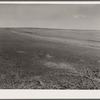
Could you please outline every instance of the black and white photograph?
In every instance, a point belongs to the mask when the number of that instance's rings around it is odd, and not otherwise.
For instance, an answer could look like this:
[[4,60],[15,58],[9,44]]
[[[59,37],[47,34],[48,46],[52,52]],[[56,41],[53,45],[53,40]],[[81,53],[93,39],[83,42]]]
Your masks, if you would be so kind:
[[55,90],[100,90],[100,4],[0,4],[0,89],[17,89],[48,90],[52,89]]

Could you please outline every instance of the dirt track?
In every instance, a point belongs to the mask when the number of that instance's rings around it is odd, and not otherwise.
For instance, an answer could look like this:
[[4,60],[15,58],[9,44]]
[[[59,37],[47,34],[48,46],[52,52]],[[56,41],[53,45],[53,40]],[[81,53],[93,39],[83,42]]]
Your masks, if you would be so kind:
[[[48,41],[57,42],[63,43],[67,44],[80,46],[85,47],[91,48],[100,49],[100,43],[97,41],[88,40],[74,39],[65,38],[57,37],[52,37],[54,36],[51,37],[47,36],[43,36],[36,34],[30,34],[27,32],[25,32],[23,31],[10,29],[11,32],[14,33],[21,35],[24,35],[35,38]],[[42,34],[42,33],[41,32],[41,34]],[[66,34],[67,34],[67,33],[66,32]]]

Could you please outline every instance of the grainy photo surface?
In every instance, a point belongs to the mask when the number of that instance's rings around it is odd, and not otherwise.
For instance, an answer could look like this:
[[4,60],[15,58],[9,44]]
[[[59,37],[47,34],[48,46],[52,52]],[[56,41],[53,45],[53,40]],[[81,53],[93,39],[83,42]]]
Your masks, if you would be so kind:
[[62,89],[68,89],[72,90],[81,89],[81,90],[100,89],[100,4],[0,4],[0,89]]

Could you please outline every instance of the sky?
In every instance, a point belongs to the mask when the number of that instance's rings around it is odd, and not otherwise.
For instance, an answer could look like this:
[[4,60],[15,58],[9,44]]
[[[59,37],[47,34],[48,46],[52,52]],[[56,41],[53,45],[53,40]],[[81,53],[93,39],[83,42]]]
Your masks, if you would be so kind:
[[96,30],[100,30],[100,4],[0,4],[0,27],[29,27],[46,28],[52,28],[69,29],[81,29]]

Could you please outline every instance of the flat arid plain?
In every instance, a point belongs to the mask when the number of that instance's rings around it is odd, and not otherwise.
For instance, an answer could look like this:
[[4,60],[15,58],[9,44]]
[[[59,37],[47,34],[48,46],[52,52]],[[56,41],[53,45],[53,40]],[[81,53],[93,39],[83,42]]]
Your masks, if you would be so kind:
[[100,31],[94,30],[84,30],[58,29],[36,28],[0,28],[0,88],[3,89],[100,89]]

